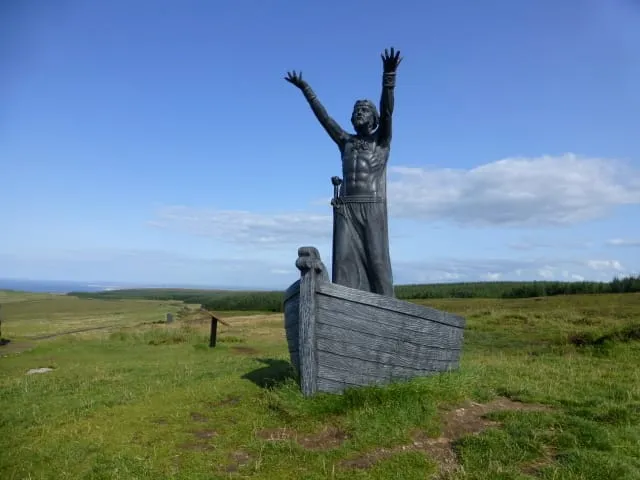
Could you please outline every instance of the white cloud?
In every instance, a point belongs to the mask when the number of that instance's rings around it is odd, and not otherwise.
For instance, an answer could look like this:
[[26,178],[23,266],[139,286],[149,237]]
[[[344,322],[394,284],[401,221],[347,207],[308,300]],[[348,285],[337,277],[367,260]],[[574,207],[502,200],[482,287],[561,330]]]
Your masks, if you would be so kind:
[[478,226],[494,225],[507,226],[532,226],[573,224],[601,217],[607,214],[613,206],[640,203],[640,173],[617,161],[597,158],[581,158],[571,153],[557,157],[547,156],[535,158],[508,158],[467,170],[410,168],[406,167],[390,167],[389,196],[390,209],[393,215],[428,220],[446,220],[465,225]]
[[[298,278],[299,273],[295,266],[295,257],[272,260],[236,257],[223,258],[194,256],[165,251],[87,249],[82,251],[51,251],[29,254],[0,254],[0,263],[3,267],[2,276],[50,280],[73,280],[95,282],[125,282],[145,286],[156,285],[177,286],[196,285],[223,288],[268,288],[283,289]],[[617,260],[594,260],[551,258],[543,258],[522,260],[498,258],[438,258],[429,260],[393,261],[394,284],[490,281],[503,280],[544,280],[549,279],[545,272],[562,272],[554,277],[566,280],[610,280],[621,273],[622,265]],[[326,255],[323,262],[330,268],[332,259]]]
[[[527,227],[568,225],[606,216],[614,206],[640,203],[640,173],[617,161],[594,158],[583,158],[570,154],[556,157],[520,158],[508,158],[466,170],[436,168],[390,167],[388,190],[390,217],[432,221],[445,221],[467,226],[498,226]],[[331,214],[320,214],[304,211],[261,213],[242,210],[228,210],[179,206],[168,206],[160,209],[148,225],[201,236],[214,237],[236,245],[243,244],[258,246],[262,248],[331,240]],[[512,244],[512,248],[523,250],[550,246],[546,242],[524,241]],[[315,200],[309,198],[307,204],[310,208]],[[323,199],[322,203],[326,205],[329,199]]]
[[554,269],[553,267],[547,265],[542,268],[538,269],[537,274],[541,277],[545,279],[551,279],[555,276]]
[[629,239],[616,238],[606,241],[607,245],[613,246],[632,247],[636,247],[640,246],[640,239]]
[[257,245],[262,247],[277,246],[284,244],[296,244],[329,239],[331,235],[332,224],[330,215],[321,215],[303,212],[276,213],[268,214],[237,210],[218,210],[214,208],[193,208],[181,206],[162,207],[157,213],[157,218],[147,223],[151,226],[176,230],[195,235],[213,237],[235,244],[241,243]]
[[419,283],[493,281],[499,280],[504,281],[552,280],[561,278],[565,281],[573,280],[578,281],[590,280],[607,281],[620,274],[622,267],[621,263],[614,260],[590,260],[553,258],[519,259],[489,258],[485,259],[473,258],[459,259],[445,259],[441,258],[428,261],[405,261],[393,263],[393,272],[396,283]]
[[570,153],[557,157],[519,158],[508,158],[467,170],[410,168],[404,167],[389,168],[394,177],[389,183],[389,202],[395,215],[429,220],[444,219],[460,224],[478,226],[488,225],[519,226],[559,225],[572,224],[605,216],[613,206],[640,203],[640,172],[632,170],[620,162],[596,158],[582,158]]
[[615,260],[587,260],[586,265],[591,269],[599,271],[606,270],[624,271],[624,268],[619,261]]
[[579,241],[561,240],[546,241],[533,238],[524,238],[517,241],[513,242],[507,244],[508,248],[515,250],[528,251],[539,249],[549,249],[547,248],[556,249],[560,248],[567,249],[573,249],[571,250],[590,248],[593,244],[590,242]]
[[489,272],[483,276],[483,278],[489,281],[497,281],[502,277],[502,273],[496,272]]
[[274,268],[276,269],[271,269],[270,272],[276,275],[294,275],[298,272],[294,269],[296,268],[287,269],[279,268]]

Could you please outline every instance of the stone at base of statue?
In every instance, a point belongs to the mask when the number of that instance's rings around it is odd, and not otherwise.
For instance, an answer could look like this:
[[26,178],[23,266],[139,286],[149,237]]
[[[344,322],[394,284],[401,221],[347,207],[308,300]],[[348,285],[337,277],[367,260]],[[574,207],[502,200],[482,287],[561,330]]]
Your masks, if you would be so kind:
[[172,313],[167,313],[166,316],[166,323],[170,324],[171,323],[174,321],[174,317]]
[[389,297],[331,283],[317,250],[313,247],[301,247],[296,265],[301,272],[301,278],[290,286],[285,293],[284,306],[286,336],[292,364],[298,372],[301,390],[305,397],[320,392],[341,393],[347,388],[370,385],[381,385],[422,376],[427,376],[458,368],[462,348],[465,319],[457,315]]

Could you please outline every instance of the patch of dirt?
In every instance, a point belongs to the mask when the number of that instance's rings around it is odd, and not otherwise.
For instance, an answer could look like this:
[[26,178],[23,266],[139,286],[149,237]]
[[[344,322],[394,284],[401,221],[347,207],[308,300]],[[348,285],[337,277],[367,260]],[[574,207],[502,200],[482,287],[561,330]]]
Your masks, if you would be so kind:
[[199,451],[210,451],[215,449],[215,446],[205,443],[189,442],[187,442],[180,445],[178,447],[184,450]]
[[443,478],[459,469],[460,465],[456,453],[453,448],[454,442],[468,435],[476,435],[491,427],[499,427],[500,423],[483,418],[489,413],[499,411],[550,411],[549,407],[539,404],[527,404],[500,397],[486,404],[482,404],[468,401],[461,406],[453,410],[446,411],[441,414],[442,434],[439,438],[429,438],[422,432],[415,432],[412,444],[399,446],[392,448],[383,448],[377,449],[355,458],[344,460],[340,465],[346,468],[364,469],[369,468],[379,461],[402,451],[420,451],[432,458],[439,466],[439,478]]
[[483,417],[491,412],[500,411],[550,411],[549,407],[539,404],[528,404],[511,400],[503,397],[500,397],[486,404],[481,404],[473,402],[467,402],[462,406],[454,410],[449,411],[444,414],[442,419],[443,431],[442,437],[454,440],[462,437],[466,435],[480,432],[492,426],[499,426],[499,423],[487,420]]
[[229,455],[230,463],[226,465],[225,471],[228,473],[232,473],[238,471],[242,467],[247,466],[251,460],[251,456],[247,453],[243,451],[235,451]]
[[191,415],[191,419],[196,422],[207,422],[208,420],[208,418],[202,414],[197,412],[192,412]]
[[297,442],[304,448],[312,450],[325,450],[339,447],[344,441],[351,437],[345,432],[334,427],[328,427],[315,434],[297,438]]
[[260,353],[259,351],[254,348],[245,346],[233,346],[232,348],[231,346],[231,351],[235,353],[249,355],[256,355]]
[[285,428],[267,429],[258,432],[257,436],[268,441],[286,441],[292,439],[305,449],[312,450],[326,450],[339,447],[344,441],[350,438],[347,433],[333,426],[328,426],[318,433],[312,434],[300,434],[294,430]]
[[207,405],[214,408],[231,405],[229,406],[234,406],[240,403],[241,399],[241,397],[235,396],[231,396],[217,402],[207,402]]
[[408,451],[415,450],[412,445],[403,445],[392,448],[379,448],[373,451],[366,453],[365,454],[351,459],[344,460],[339,464],[343,467],[349,469],[366,469],[370,468],[380,461],[389,458],[395,454],[404,451]]
[[69,335],[79,333],[83,333],[92,331],[108,329],[113,328],[117,328],[117,325],[107,325],[105,326],[91,327],[72,330],[42,335],[36,336],[31,336],[27,338],[34,340],[41,340],[55,338],[61,336]]
[[196,438],[203,439],[207,439],[212,438],[218,435],[217,431],[211,430],[197,430],[199,431],[194,431],[193,434]]
[[542,456],[535,460],[525,463],[521,465],[520,470],[524,473],[528,475],[535,476],[539,474],[544,468],[553,464],[557,456],[556,450],[549,446],[545,446],[543,452]]
[[9,356],[9,355],[22,353],[30,350],[34,348],[36,344],[25,342],[15,342],[10,340],[2,339],[8,342],[0,346],[0,356]]
[[277,428],[273,429],[264,429],[257,433],[258,437],[268,441],[285,441],[297,437],[297,433],[293,430],[285,428]]

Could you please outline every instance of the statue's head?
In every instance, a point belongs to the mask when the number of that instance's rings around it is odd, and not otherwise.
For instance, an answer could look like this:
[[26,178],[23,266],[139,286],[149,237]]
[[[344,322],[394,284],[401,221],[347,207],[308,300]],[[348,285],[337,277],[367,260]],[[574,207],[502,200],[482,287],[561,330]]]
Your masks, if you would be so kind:
[[379,115],[376,107],[370,100],[359,100],[355,102],[351,119],[352,124],[355,130],[359,134],[371,134],[377,129],[379,121]]

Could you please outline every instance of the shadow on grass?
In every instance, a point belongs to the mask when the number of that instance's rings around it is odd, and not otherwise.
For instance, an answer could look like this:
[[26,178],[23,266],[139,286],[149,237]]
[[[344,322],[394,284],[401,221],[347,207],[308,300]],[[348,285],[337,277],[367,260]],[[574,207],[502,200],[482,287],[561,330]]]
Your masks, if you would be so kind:
[[2,338],[0,338],[0,346],[3,346],[8,344],[12,341],[10,339]]
[[296,377],[294,367],[287,361],[276,359],[268,359],[261,358],[256,359],[267,366],[249,372],[241,377],[250,381],[262,388],[271,388],[276,387],[284,383],[288,380]]

